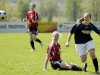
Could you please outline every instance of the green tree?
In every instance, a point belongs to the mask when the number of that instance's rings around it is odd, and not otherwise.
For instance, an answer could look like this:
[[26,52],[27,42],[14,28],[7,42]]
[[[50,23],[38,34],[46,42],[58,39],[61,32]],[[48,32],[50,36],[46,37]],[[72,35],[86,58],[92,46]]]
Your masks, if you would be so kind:
[[29,0],[18,0],[17,6],[18,10],[18,16],[21,20],[26,17],[27,12],[29,11],[29,7],[30,5],[28,1]]
[[80,15],[80,14],[82,10],[80,8],[80,3],[83,1],[79,0],[65,0],[65,14],[67,21],[76,21],[78,17],[79,19]]
[[43,17],[47,17],[48,21],[52,21],[53,17],[57,15],[57,11],[58,7],[57,2],[54,0],[44,0],[40,2],[39,11],[40,11],[40,15]]
[[84,0],[83,1],[82,3],[84,4],[81,4],[82,9],[85,9],[84,12],[90,12],[91,13],[93,18],[91,19],[94,21],[100,21],[100,16],[99,18],[100,14],[100,0],[86,0],[88,1]]

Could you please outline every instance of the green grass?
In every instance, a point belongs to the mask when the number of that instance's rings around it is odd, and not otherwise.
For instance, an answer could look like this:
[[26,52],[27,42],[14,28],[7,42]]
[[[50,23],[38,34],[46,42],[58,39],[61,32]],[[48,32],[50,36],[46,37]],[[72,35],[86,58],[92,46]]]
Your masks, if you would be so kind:
[[[69,71],[57,71],[52,69],[50,65],[50,63],[48,63],[47,70],[45,71],[42,70],[45,58],[46,53],[46,49],[51,40],[51,33],[39,33],[39,35],[37,37],[41,39],[43,41],[44,45],[44,46],[42,49],[41,46],[40,47],[39,43],[35,42],[36,50],[37,51],[32,51],[31,53],[30,49],[31,49],[29,42],[29,37],[28,33],[0,33],[0,75],[92,75],[90,74],[95,75],[94,70],[94,68],[90,57],[88,53],[88,55],[87,64],[88,62],[88,66],[87,70],[90,72],[85,72]],[[75,50],[74,45],[73,36],[70,43],[70,47],[68,48],[65,47],[66,40],[68,35],[68,33],[62,33],[62,37],[59,39],[59,43],[61,44],[62,53],[61,56],[64,61],[66,61],[74,63],[80,66],[84,65],[81,63],[80,59]],[[100,37],[96,34],[92,33],[92,37],[93,37],[96,50],[96,54],[98,58],[99,62],[100,65],[100,56],[99,58],[100,50]]]

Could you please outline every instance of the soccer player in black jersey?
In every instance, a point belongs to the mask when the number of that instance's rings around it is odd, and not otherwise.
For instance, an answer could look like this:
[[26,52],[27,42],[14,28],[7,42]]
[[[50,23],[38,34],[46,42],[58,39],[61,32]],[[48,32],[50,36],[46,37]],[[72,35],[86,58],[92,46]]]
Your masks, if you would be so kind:
[[92,30],[95,31],[100,37],[100,32],[97,28],[96,26],[95,26],[90,22],[91,18],[91,14],[89,13],[85,13],[83,18],[82,18],[77,21],[79,22],[75,24],[72,28],[68,36],[68,37],[67,41],[65,45],[67,46],[65,47],[69,47],[70,40],[72,36],[72,34],[74,34],[75,46],[77,52],[80,57],[82,62],[86,62],[87,58],[86,51],[87,49],[93,62],[94,68],[95,68],[95,72],[100,74],[98,66],[98,62],[97,58],[95,54],[95,50],[93,41],[91,40],[93,40],[90,34]]

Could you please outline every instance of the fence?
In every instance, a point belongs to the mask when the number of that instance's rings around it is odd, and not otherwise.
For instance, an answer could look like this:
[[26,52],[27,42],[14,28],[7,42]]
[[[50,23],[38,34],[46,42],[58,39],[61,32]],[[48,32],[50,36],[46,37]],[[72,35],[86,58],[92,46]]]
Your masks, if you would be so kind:
[[[44,33],[52,32],[58,30],[56,31],[63,32],[69,32],[70,31],[72,27],[76,22],[68,22],[70,23],[66,22],[39,22],[39,27],[38,25],[39,32]],[[25,22],[0,22],[0,33],[14,33],[12,32],[17,33],[24,33],[28,32],[27,29],[27,23]],[[100,29],[100,22],[93,22],[94,25],[99,29]]]

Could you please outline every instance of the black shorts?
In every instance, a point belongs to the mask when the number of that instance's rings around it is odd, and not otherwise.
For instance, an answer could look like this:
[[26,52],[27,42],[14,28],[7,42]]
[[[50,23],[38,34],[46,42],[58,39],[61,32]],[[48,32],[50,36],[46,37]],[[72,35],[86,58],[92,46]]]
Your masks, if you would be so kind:
[[66,68],[61,68],[60,65],[62,61],[63,60],[56,60],[51,62],[51,67],[56,70],[58,69],[63,70],[70,70]]
[[52,61],[51,64],[52,68],[56,70],[56,69],[60,68],[60,63],[61,65],[62,60],[55,60],[57,61]]
[[31,32],[33,32],[31,33],[37,35],[38,33],[38,28],[36,27],[29,27],[28,31]]

